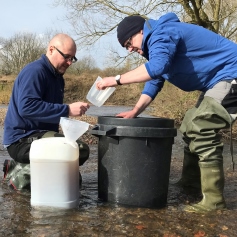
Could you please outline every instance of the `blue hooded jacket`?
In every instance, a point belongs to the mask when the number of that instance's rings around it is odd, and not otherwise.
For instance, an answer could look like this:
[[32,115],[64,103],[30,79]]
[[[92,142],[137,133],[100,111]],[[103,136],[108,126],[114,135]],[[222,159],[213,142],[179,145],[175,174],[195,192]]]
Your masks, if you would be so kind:
[[57,132],[59,128],[59,123],[60,117],[67,117],[69,113],[68,105],[63,104],[64,90],[65,83],[63,77],[57,73],[44,54],[40,59],[33,62],[24,67],[17,77],[14,83],[13,90],[8,109],[4,123],[4,128],[3,145],[9,145],[19,140],[19,139],[29,135],[35,132],[48,131],[48,130]]
[[147,81],[142,93],[149,95],[153,100],[163,86],[164,80],[168,81],[184,91],[191,91],[198,90],[204,92],[211,88],[217,83],[222,80],[237,78],[237,45],[231,41],[211,31],[196,25],[180,22],[177,16],[173,13],[168,13],[156,20],[150,19],[145,22],[143,32],[143,37],[142,49],[148,62],[144,63],[148,73],[153,80]]

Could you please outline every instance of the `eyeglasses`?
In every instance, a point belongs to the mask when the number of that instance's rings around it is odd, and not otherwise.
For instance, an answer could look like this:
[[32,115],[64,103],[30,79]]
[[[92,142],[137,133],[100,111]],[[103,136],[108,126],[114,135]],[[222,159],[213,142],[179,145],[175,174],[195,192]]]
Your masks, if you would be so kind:
[[54,46],[54,47],[62,56],[67,62],[71,62],[74,63],[78,60],[77,59],[74,55],[73,57],[67,54],[62,53],[59,49]]
[[124,46],[126,49],[127,51],[128,49],[128,48],[132,46],[131,39],[132,41],[132,37],[130,37],[127,42]]

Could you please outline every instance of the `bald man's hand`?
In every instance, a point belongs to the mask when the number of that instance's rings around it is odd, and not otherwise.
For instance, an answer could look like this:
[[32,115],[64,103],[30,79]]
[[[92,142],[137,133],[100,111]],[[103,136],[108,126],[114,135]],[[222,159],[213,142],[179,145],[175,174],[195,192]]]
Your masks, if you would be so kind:
[[74,102],[76,103],[69,104],[69,116],[81,116],[85,114],[85,113],[89,108],[90,107],[88,103],[80,102]]

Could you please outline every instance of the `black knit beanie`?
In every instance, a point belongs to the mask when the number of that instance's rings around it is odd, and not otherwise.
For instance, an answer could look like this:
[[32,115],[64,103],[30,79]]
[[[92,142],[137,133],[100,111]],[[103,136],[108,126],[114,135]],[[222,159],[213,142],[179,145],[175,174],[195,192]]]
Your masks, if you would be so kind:
[[118,25],[117,30],[117,37],[120,44],[124,47],[124,43],[131,37],[143,29],[145,20],[144,18],[138,15],[132,15],[134,16],[129,16],[124,18]]

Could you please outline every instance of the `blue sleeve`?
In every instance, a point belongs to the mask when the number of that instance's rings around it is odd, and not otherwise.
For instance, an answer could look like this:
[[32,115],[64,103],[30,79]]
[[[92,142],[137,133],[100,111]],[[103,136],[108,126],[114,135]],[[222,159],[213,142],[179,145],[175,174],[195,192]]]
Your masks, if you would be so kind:
[[142,94],[145,94],[149,96],[154,100],[154,99],[158,93],[163,87],[165,79],[161,77],[160,78],[149,80],[151,81],[146,82],[144,88],[142,92]]

